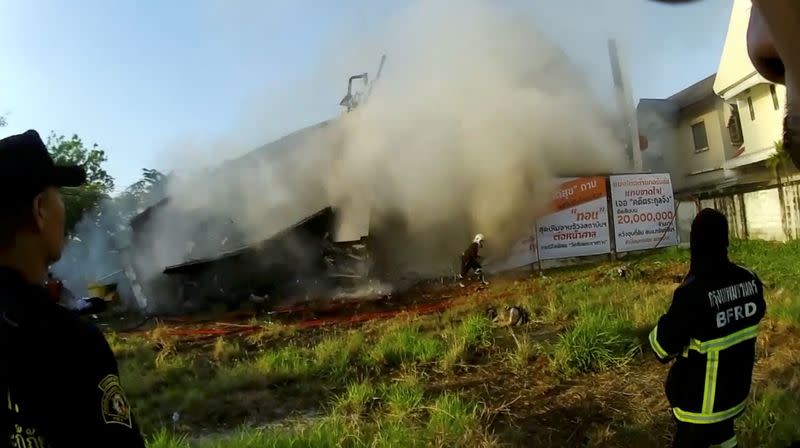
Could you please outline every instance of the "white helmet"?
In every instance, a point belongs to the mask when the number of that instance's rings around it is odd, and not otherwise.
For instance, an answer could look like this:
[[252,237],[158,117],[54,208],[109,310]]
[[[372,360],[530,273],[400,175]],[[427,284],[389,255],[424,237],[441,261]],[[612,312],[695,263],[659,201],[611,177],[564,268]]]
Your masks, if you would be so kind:
[[474,238],[473,242],[478,244],[481,245],[483,244],[484,239],[484,235],[480,233],[474,237]]

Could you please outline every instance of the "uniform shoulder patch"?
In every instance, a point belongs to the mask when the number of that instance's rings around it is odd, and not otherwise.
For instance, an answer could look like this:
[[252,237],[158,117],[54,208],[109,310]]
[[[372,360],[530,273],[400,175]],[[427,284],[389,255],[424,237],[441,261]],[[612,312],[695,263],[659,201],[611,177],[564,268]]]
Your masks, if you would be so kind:
[[98,385],[99,389],[102,391],[101,404],[101,414],[106,424],[118,424],[132,429],[132,422],[130,406],[122,388],[118,376],[111,374],[102,379]]

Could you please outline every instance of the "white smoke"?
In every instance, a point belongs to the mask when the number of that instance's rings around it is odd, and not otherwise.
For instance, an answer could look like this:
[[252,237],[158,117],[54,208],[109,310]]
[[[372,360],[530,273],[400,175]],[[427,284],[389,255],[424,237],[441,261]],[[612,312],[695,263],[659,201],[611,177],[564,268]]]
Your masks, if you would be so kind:
[[[149,231],[151,244],[149,258],[154,272],[190,258],[185,243],[191,240],[195,257],[217,254],[234,227],[238,243],[261,240],[329,204],[345,211],[343,229],[354,239],[367,233],[368,227],[390,229],[395,241],[384,241],[383,247],[398,264],[406,263],[421,271],[451,262],[476,230],[486,234],[491,248],[502,251],[526,232],[534,218],[546,211],[556,176],[607,173],[623,168],[623,145],[615,136],[615,117],[593,99],[592,90],[582,82],[583,74],[569,62],[568,57],[516,9],[497,2],[466,0],[454,7],[446,2],[418,1],[409,5],[378,33],[337,47],[336,63],[322,71],[341,78],[343,87],[347,75],[375,69],[351,66],[346,73],[342,66],[355,60],[377,62],[382,52],[389,58],[382,76],[365,105],[323,127],[288,137],[275,148],[229,162],[212,173],[175,183],[171,193],[173,209],[180,209],[183,219],[166,212],[155,218]],[[215,142],[213,152],[219,160],[242,153],[242,147]],[[181,152],[182,164],[193,157],[186,152]],[[605,42],[596,49],[605,53]]]
[[545,211],[549,201],[553,177],[562,174],[594,174],[611,172],[622,167],[622,145],[615,137],[611,120],[592,99],[591,90],[581,82],[576,67],[527,20],[516,17],[514,8],[505,9],[489,2],[465,1],[456,10],[443,2],[416,2],[396,18],[383,41],[390,57],[384,77],[367,104],[341,121],[345,131],[344,151],[327,179],[326,190],[334,203],[361,203],[379,217],[382,213],[403,216],[413,241],[420,241],[411,258],[429,260],[442,250],[452,251],[456,247],[442,242],[471,230],[486,233],[495,248],[506,248],[526,231],[533,218]]
[[126,243],[127,233],[125,223],[121,221],[112,200],[103,200],[96,208],[88,212],[78,223],[73,232],[74,236],[68,239],[60,260],[50,268],[52,273],[63,282],[75,300],[89,296],[88,286],[99,281],[103,284],[116,284],[121,297],[128,301],[133,299],[129,283],[122,272],[123,266],[120,254]]

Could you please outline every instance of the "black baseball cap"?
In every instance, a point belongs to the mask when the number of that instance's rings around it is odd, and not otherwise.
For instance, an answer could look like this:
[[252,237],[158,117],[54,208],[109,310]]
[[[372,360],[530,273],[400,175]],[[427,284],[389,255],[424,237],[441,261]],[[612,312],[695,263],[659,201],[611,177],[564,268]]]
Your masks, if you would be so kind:
[[57,165],[53,160],[39,134],[34,130],[29,130],[24,133],[10,136],[0,140],[0,185],[11,199],[22,200],[30,199],[48,187],[77,187],[83,185],[86,181],[86,173],[83,167],[75,165]]

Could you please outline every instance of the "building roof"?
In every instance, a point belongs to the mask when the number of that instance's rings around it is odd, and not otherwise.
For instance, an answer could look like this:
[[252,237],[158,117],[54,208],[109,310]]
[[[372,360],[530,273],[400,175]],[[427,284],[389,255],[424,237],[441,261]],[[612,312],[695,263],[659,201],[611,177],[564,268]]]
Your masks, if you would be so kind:
[[222,162],[221,168],[247,165],[255,159],[261,159],[267,157],[275,157],[285,152],[296,148],[302,145],[302,141],[311,134],[327,127],[337,119],[326,120],[319,123],[302,128],[273,141],[259,147],[239,157]]
[[298,222],[286,228],[263,240],[245,245],[235,249],[218,254],[214,256],[200,259],[196,259],[175,265],[169,266],[164,269],[164,274],[186,273],[211,264],[216,262],[233,258],[262,249],[269,243],[282,239],[293,233],[308,227],[325,227],[326,222],[332,219],[334,212],[330,206],[314,213]]
[[715,93],[727,100],[737,95],[747,89],[759,84],[769,82],[758,74],[749,57],[747,49],[746,36],[752,4],[750,0],[734,0],[727,33],[718,69],[718,73],[714,88]]
[[666,108],[675,111],[712,97],[716,97],[713,87],[716,77],[715,73],[706,78],[680,91],[665,99],[641,98],[637,106],[637,110],[644,106]]
[[716,95],[713,88],[717,75],[713,74],[698,82],[667,98],[667,100],[673,103],[679,108],[683,108],[701,101],[705,99]]

